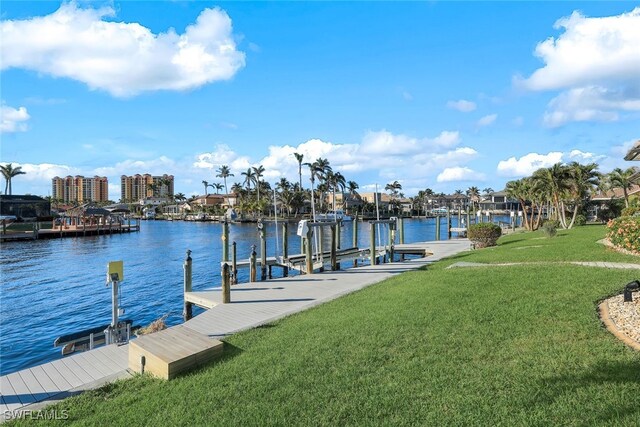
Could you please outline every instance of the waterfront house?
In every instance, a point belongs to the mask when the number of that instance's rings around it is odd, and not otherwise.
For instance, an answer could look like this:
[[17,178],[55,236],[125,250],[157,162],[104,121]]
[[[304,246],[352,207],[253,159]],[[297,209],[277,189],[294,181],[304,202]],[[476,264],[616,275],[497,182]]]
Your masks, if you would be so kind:
[[0,195],[0,213],[4,216],[14,216],[20,221],[51,220],[51,202],[39,196],[27,195]]
[[503,213],[513,211],[518,211],[520,208],[519,202],[516,200],[508,197],[506,191],[501,191],[493,192],[483,197],[483,198],[480,202],[480,209],[487,211],[490,211],[494,213]]

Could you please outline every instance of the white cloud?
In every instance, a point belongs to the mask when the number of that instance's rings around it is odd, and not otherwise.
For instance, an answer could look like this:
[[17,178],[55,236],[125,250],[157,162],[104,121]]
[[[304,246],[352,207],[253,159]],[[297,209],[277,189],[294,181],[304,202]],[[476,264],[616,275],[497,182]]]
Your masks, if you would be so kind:
[[497,168],[498,175],[509,177],[522,177],[530,175],[538,169],[551,166],[554,164],[562,161],[563,156],[563,152],[551,152],[547,154],[530,153],[518,159],[514,157],[499,162]]
[[603,155],[598,155],[594,153],[588,152],[584,152],[580,150],[574,148],[566,157],[572,161],[576,161],[580,163],[593,162],[597,162],[603,159],[607,157]]
[[456,101],[448,101],[447,103],[447,107],[461,112],[470,112],[475,110],[477,106],[474,102],[465,100],[460,100]]
[[20,181],[41,182],[49,181],[48,184],[50,187],[50,180],[56,176],[63,177],[69,175],[75,175],[79,173],[79,169],[71,166],[45,163],[41,164],[31,164],[27,163],[23,164],[15,163],[14,167],[20,166],[25,175],[20,175],[19,177]]
[[177,34],[172,28],[163,33],[154,34],[149,29],[137,23],[112,22],[116,12],[110,7],[81,9],[75,2],[62,4],[58,10],[50,15],[23,20],[8,20],[0,22],[0,35],[3,42],[0,59],[1,68],[23,68],[58,77],[66,77],[85,83],[92,89],[101,89],[119,97],[131,96],[145,91],[168,90],[186,90],[196,88],[211,82],[230,79],[245,63],[245,55],[237,50],[233,39],[231,18],[222,10],[217,8],[202,10],[195,23],[188,26],[183,34]]
[[481,173],[475,171],[467,167],[453,167],[449,168],[446,168],[438,175],[436,179],[438,183],[448,182],[471,181],[483,181],[486,177]]
[[636,8],[632,11],[615,16],[596,18],[588,18],[575,11],[570,17],[560,19],[554,27],[564,29],[562,34],[556,38],[551,37],[536,46],[535,54],[543,60],[545,65],[534,72],[526,79],[516,78],[515,83],[523,88],[534,91],[566,90],[550,102],[544,117],[545,124],[552,127],[557,127],[573,121],[615,121],[619,119],[619,111],[640,111],[640,48],[640,8]]
[[3,104],[0,108],[0,133],[6,133],[23,132],[27,130],[27,121],[31,118],[25,107],[20,107],[17,109]]
[[484,127],[484,126],[488,126],[494,123],[496,120],[498,116],[497,114],[491,114],[485,116],[481,118],[477,121],[477,126]]
[[564,92],[549,102],[549,110],[545,112],[543,120],[544,124],[550,127],[559,127],[569,122],[594,121],[607,122],[616,121],[620,118],[618,111],[623,110],[631,111],[640,109],[640,96],[635,99],[619,91],[600,87],[591,86],[572,89]]
[[458,145],[460,143],[461,139],[458,131],[443,131],[436,137],[431,140],[431,141],[438,146],[448,148]]

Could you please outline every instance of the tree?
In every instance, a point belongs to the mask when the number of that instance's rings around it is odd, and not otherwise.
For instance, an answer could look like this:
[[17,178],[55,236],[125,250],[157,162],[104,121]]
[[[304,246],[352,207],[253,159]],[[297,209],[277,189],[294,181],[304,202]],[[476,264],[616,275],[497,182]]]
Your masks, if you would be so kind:
[[258,205],[260,202],[260,187],[261,177],[262,177],[265,170],[264,166],[262,165],[257,166],[259,167],[253,167],[253,171],[255,175],[255,179],[257,192],[257,197]]
[[213,183],[215,184],[211,184],[211,187],[216,190],[216,194],[219,194],[219,191],[225,188],[224,187],[221,183]]
[[386,191],[390,191],[391,195],[391,204],[397,209],[398,205],[397,198],[399,196],[399,192],[402,188],[402,186],[396,179],[396,181],[386,184],[385,189]]
[[227,195],[227,202],[228,206],[230,204],[228,195],[229,195],[227,184],[227,178],[235,175],[231,173],[230,168],[226,165],[221,165],[219,169],[217,170],[218,174],[217,173],[216,177],[223,178],[224,183],[225,191]]
[[625,202],[625,207],[629,207],[629,198],[628,191],[637,181],[632,179],[632,176],[637,172],[637,168],[631,167],[623,171],[621,168],[615,168],[608,176],[608,180],[612,189],[616,188],[620,188],[623,190],[623,194]]
[[0,165],[0,170],[2,174],[5,179],[5,194],[12,195],[12,178],[19,175],[26,174],[26,172],[22,171],[20,166],[14,168],[11,163],[4,165]]
[[304,155],[296,152],[296,153],[293,154],[295,157],[298,163],[299,175],[299,184],[301,189],[303,189],[302,178],[302,167]]
[[255,174],[252,168],[248,168],[247,171],[241,173],[241,175],[245,177],[243,182],[246,186],[247,190],[251,191],[249,190],[251,189],[251,185],[255,180]]
[[475,204],[477,203],[479,209],[480,195],[480,191],[478,187],[474,186],[473,186],[468,189],[467,189],[466,193],[470,200],[472,204],[472,209],[475,213]]
[[506,192],[508,197],[516,199],[519,201],[523,214],[523,221],[524,225],[527,230],[531,230],[533,226],[533,211],[531,214],[531,223],[529,220],[526,203],[529,198],[530,187],[529,182],[525,179],[516,180],[510,181],[506,183]]
[[568,228],[572,228],[577,217],[579,209],[583,206],[591,193],[597,186],[600,179],[600,175],[597,171],[598,165],[594,163],[583,165],[576,162],[573,162],[568,165],[569,185],[569,191],[572,196],[574,208],[572,218]]
[[208,196],[208,189],[209,185],[208,181],[204,180],[202,182],[203,186],[204,184],[205,193],[205,197]]
[[[348,181],[346,184],[346,189],[351,198],[360,198],[360,196],[357,190],[360,186],[354,181]],[[345,202],[345,212],[347,207]]]
[[182,193],[177,193],[176,195],[175,193],[174,199],[179,203],[186,200],[186,196]]
[[544,192],[550,196],[550,200],[553,205],[555,218],[559,221],[561,226],[566,229],[568,225],[566,222],[564,202],[563,198],[569,188],[569,176],[567,167],[559,163],[557,163],[548,168],[542,168],[533,173],[532,179],[535,181],[534,186],[538,191]]

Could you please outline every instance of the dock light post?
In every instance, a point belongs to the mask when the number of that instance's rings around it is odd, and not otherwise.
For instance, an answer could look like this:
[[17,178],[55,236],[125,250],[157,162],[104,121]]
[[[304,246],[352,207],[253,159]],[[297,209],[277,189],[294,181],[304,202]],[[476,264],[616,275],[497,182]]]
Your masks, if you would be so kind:
[[236,241],[232,242],[232,271],[231,269],[232,284],[237,284],[238,282],[237,273],[238,275],[237,266],[237,246]]
[[250,261],[250,282],[256,282],[257,278],[257,271],[256,260],[257,256],[256,251],[256,246],[252,244],[251,248]]
[[[282,225],[283,247],[283,251],[282,258],[283,256],[283,261],[288,258],[288,226],[286,222]],[[283,272],[284,278],[288,276],[289,269],[286,265],[283,268]]]
[[625,286],[624,293],[624,302],[633,302],[632,292],[636,291],[636,292],[640,290],[640,281],[636,280],[634,281],[629,283]]
[[222,235],[221,239],[223,244],[222,247],[222,261],[225,262],[229,261],[229,224],[226,218],[225,218],[222,224]]

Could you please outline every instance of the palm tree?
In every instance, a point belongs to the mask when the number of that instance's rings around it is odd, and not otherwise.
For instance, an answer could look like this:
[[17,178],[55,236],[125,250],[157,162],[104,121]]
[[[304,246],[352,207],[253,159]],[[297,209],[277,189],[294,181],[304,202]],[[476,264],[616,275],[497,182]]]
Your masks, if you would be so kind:
[[231,173],[230,168],[226,165],[221,165],[219,169],[217,170],[218,174],[215,176],[218,177],[223,178],[224,182],[225,191],[227,196],[227,203],[229,206],[229,194],[227,184],[227,178],[235,175]]
[[247,171],[241,173],[241,175],[245,177],[244,181],[243,182],[246,186],[247,190],[250,190],[251,186],[255,179],[255,174],[252,168],[248,168]]
[[182,193],[177,193],[176,195],[175,193],[174,199],[179,203],[186,200],[187,199],[185,195]]
[[299,180],[300,188],[303,189],[302,180],[302,167],[304,155],[296,152],[296,153],[293,154],[295,157],[298,163],[299,167]]
[[531,214],[531,223],[529,222],[527,208],[526,203],[530,196],[530,182],[526,179],[517,180],[506,182],[506,192],[508,197],[513,198],[518,200],[522,209],[523,215],[524,224],[526,229],[531,230],[533,222],[533,211]]
[[12,178],[19,175],[26,174],[26,172],[22,171],[20,166],[14,168],[11,163],[4,165],[0,165],[0,170],[6,182],[5,187],[5,194],[12,195]]
[[208,181],[204,180],[202,182],[203,186],[204,184],[205,193],[205,197],[208,196],[208,189],[209,185]]
[[539,191],[543,191],[549,194],[555,211],[555,215],[563,228],[567,228],[563,198],[566,192],[569,188],[569,176],[567,167],[559,163],[557,163],[548,168],[543,168],[536,171],[532,177],[534,181],[538,181],[534,185]]
[[264,173],[265,169],[262,164],[257,167],[253,167],[253,172],[254,170],[256,184],[257,194],[257,199],[259,205],[260,199],[260,180]]
[[[359,198],[359,194],[356,190],[360,187],[359,186],[355,181],[348,181],[346,185],[346,188],[350,197],[355,198]],[[347,207],[345,202],[345,212]]]
[[397,200],[396,200],[399,195],[399,192],[402,188],[402,186],[397,180],[392,183],[390,183],[386,184],[385,189],[386,191],[390,191],[391,195],[391,204],[395,206],[397,209]]
[[474,186],[468,188],[466,192],[466,193],[469,198],[471,201],[472,207],[472,209],[475,213],[475,203],[477,203],[479,209],[480,195],[480,191],[478,187]]
[[623,171],[621,168],[615,168],[608,176],[608,180],[612,189],[616,188],[620,188],[623,190],[623,194],[625,202],[625,207],[629,207],[629,198],[628,191],[637,181],[632,179],[632,176],[637,172],[637,168],[631,167]]
[[210,185],[214,190],[215,188],[216,194],[219,194],[219,191],[225,188],[224,187],[221,183],[215,183]]
[[573,198],[574,209],[571,221],[568,227],[569,229],[573,227],[579,210],[592,192],[597,186],[600,179],[600,175],[597,171],[598,165],[594,163],[583,165],[576,162],[573,162],[568,165],[568,169],[570,185],[570,189],[569,191]]

